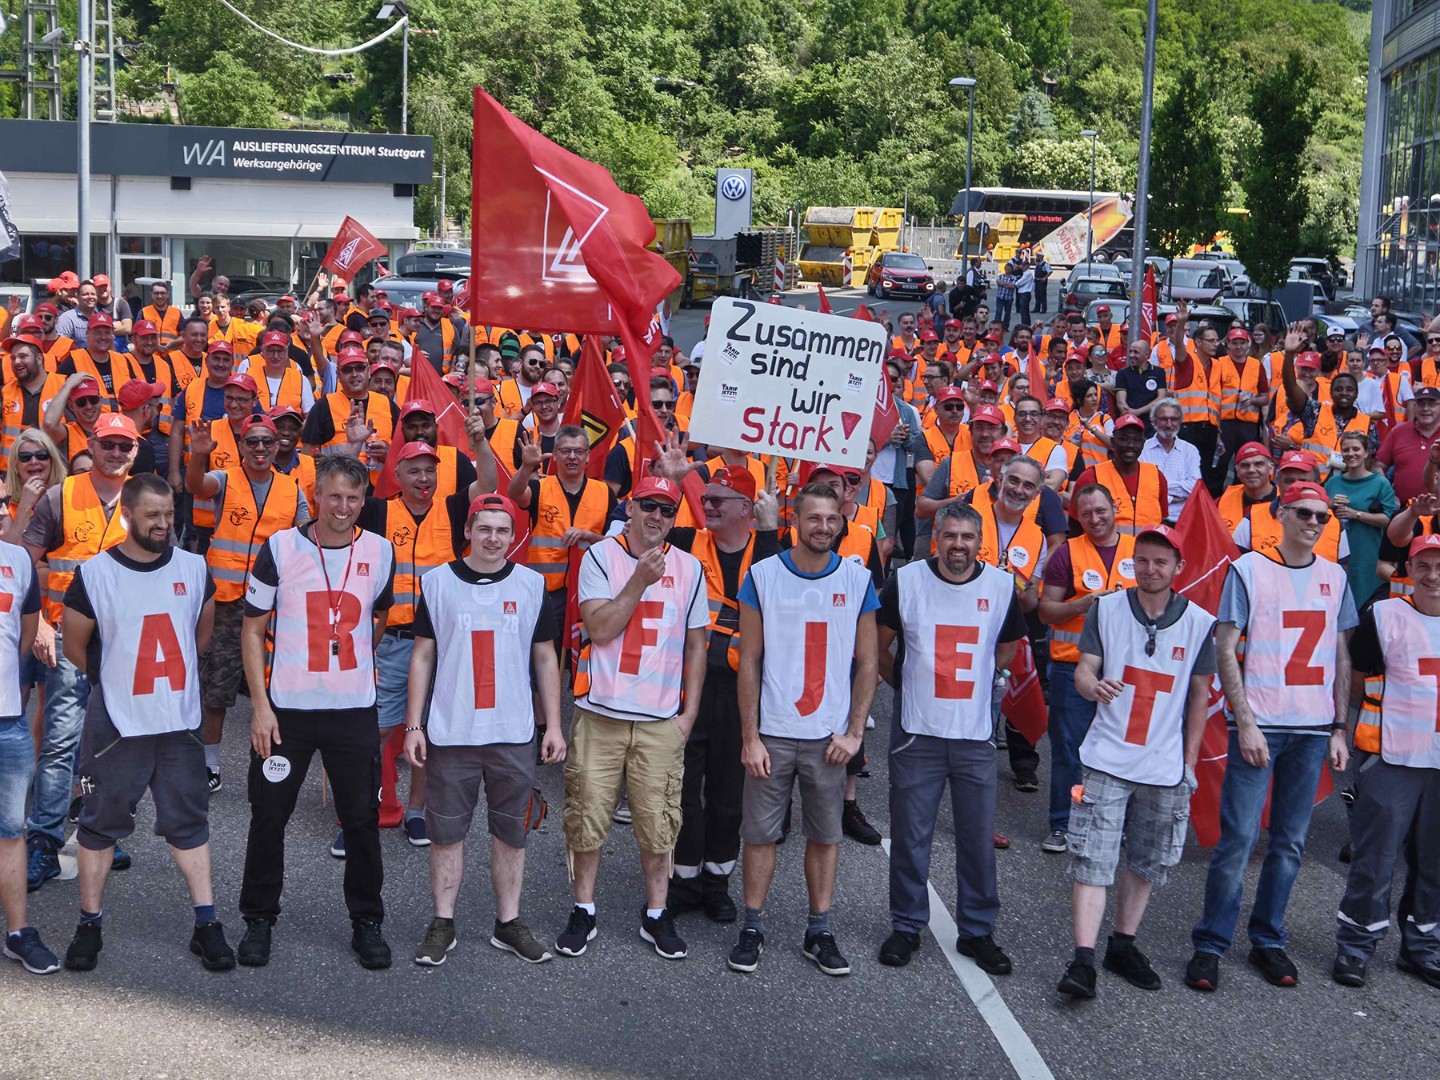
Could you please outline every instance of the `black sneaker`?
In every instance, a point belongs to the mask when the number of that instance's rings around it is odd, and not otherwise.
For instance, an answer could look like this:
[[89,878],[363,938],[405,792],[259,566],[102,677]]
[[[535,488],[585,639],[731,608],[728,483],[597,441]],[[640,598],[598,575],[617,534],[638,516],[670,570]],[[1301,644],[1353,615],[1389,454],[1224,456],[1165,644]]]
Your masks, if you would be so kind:
[[878,959],[883,966],[902,967],[907,965],[920,946],[920,935],[917,933],[894,930],[880,948]]
[[121,871],[128,870],[132,865],[132,857],[119,846],[118,842],[113,848],[111,871]]
[[596,916],[587,912],[578,905],[572,909],[565,931],[557,937],[556,950],[561,954],[573,957],[584,955],[588,945],[597,935]]
[[716,889],[704,894],[704,911],[706,916],[710,921],[721,924],[730,924],[737,921],[738,913],[736,905],[726,891]]
[[732,949],[726,962],[733,971],[748,973],[755,971],[759,964],[764,948],[764,936],[762,932],[751,928],[747,928],[742,930],[736,945]]
[[957,938],[956,949],[961,955],[973,958],[980,969],[990,975],[1009,975],[1013,969],[1012,961],[993,940],[991,934],[974,938]]
[[78,822],[78,818],[83,804],[83,796],[76,796],[72,800],[68,807],[67,816],[68,821],[72,824]]
[[1290,987],[1298,984],[1298,970],[1282,948],[1264,948],[1252,947],[1248,957],[1249,964],[1257,968],[1271,985],[1278,987]]
[[1036,773],[1023,773],[1013,776],[1013,786],[1019,793],[1034,793],[1039,791],[1039,782]]
[[256,967],[265,966],[269,962],[271,947],[272,929],[276,920],[268,917],[247,918],[245,919],[246,929],[238,945],[237,956],[239,965]]
[[833,934],[826,932],[806,936],[803,945],[803,952],[810,959],[815,962],[822,972],[831,976],[847,976],[850,972],[850,965],[840,952]]
[[1187,986],[1203,992],[1212,992],[1218,989],[1219,981],[1219,954],[1205,951],[1196,951],[1187,965],[1184,980]]
[[220,773],[217,769],[212,769],[207,767],[207,789],[209,794],[213,795],[221,790],[223,786]]
[[842,829],[844,834],[860,843],[872,846],[879,845],[882,839],[881,834],[868,822],[855,800],[846,800],[843,805],[842,820]]
[[218,971],[232,969],[236,964],[236,954],[225,941],[222,923],[214,922],[201,926],[195,927],[189,946],[191,952],[201,957],[205,970]]
[[1072,960],[1057,987],[1058,992],[1074,999],[1093,999],[1096,995],[1096,982],[1097,974],[1094,966]]
[[686,944],[676,933],[673,914],[666,908],[658,918],[652,918],[643,911],[639,934],[642,939],[653,945],[657,954],[666,959],[676,960],[685,958],[688,952]]
[[351,947],[356,954],[362,967],[371,970],[382,970],[390,967],[392,959],[390,948],[382,936],[380,923],[367,919],[356,919],[351,922],[353,927]]
[[82,921],[78,926],[64,958],[64,965],[67,969],[79,971],[89,971],[96,967],[103,944],[101,926],[98,922]]
[[1145,990],[1159,990],[1163,984],[1145,956],[1132,942],[1122,946],[1117,945],[1113,937],[1109,940],[1103,963],[1105,969],[1120,976],[1133,986]]
[[1366,961],[1356,956],[1337,954],[1332,967],[1332,978],[1338,984],[1349,987],[1364,987],[1366,980]]
[[1440,961],[1430,960],[1424,962],[1418,961],[1408,955],[1402,950],[1397,959],[1397,969],[1415,975],[1430,986],[1440,990]]

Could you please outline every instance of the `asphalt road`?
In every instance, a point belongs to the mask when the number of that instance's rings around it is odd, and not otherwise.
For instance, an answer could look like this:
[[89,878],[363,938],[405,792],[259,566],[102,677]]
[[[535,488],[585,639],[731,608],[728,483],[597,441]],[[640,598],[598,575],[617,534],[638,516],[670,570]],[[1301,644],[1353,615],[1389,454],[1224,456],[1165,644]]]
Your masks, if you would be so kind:
[[[1003,908],[996,933],[1017,967],[979,999],[989,1014],[1009,1012],[1014,1023],[1003,1046],[932,935],[906,970],[882,968],[874,957],[888,930],[886,852],[844,841],[833,925],[855,972],[847,979],[827,979],[799,954],[805,908],[800,843],[783,846],[767,919],[769,949],[756,975],[738,976],[723,963],[736,931],[688,914],[679,921],[691,955],[680,963],[661,960],[638,936],[639,880],[633,835],[617,826],[607,846],[599,885],[599,936],[585,957],[530,967],[487,945],[493,911],[483,834],[469,848],[457,922],[460,944],[440,969],[420,968],[410,960],[430,915],[426,856],[394,830],[385,832],[387,934],[397,958],[389,972],[365,972],[352,959],[340,887],[342,866],[328,855],[334,813],[321,807],[317,770],[312,772],[291,826],[285,906],[270,967],[208,974],[186,950],[191,915],[181,879],[157,837],[148,799],[140,807],[131,870],[112,877],[105,904],[105,948],[95,973],[28,977],[14,963],[0,967],[5,1040],[0,1077],[233,1077],[733,1077],[762,1070],[773,1075],[1124,1077],[1390,1076],[1440,1055],[1440,995],[1393,968],[1394,939],[1384,943],[1366,990],[1342,990],[1327,977],[1344,868],[1334,860],[1347,830],[1338,800],[1320,806],[1288,919],[1301,978],[1297,989],[1273,990],[1243,963],[1243,945],[1223,965],[1220,993],[1197,995],[1180,982],[1204,880],[1204,854],[1192,844],[1168,887],[1157,892],[1139,941],[1166,982],[1159,993],[1140,992],[1101,972],[1099,1000],[1070,1005],[1053,990],[1071,951],[1065,857],[1044,855],[1045,796],[1015,793],[1001,753],[998,825],[1015,843],[998,857]],[[242,926],[235,910],[248,817],[243,780],[247,709],[234,712],[225,744],[225,787],[211,802],[216,894],[233,943]],[[540,777],[553,815],[531,842],[523,912],[539,935],[553,941],[570,907],[559,814],[563,783],[559,767]],[[860,802],[881,832],[888,832],[885,753],[891,698],[882,686],[869,738],[873,776],[860,781]],[[54,881],[31,897],[31,920],[59,953],[67,944],[78,910],[74,881]],[[954,903],[952,822],[947,802],[941,809],[931,880],[948,910]],[[982,990],[991,984],[965,960],[955,961]]]

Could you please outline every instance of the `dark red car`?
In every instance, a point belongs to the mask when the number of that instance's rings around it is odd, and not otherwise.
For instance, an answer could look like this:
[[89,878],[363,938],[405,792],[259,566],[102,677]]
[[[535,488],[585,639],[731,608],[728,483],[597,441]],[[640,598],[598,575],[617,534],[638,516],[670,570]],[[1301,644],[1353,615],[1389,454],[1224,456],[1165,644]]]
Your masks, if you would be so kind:
[[871,296],[885,297],[909,295],[925,299],[936,290],[933,275],[923,259],[915,254],[900,252],[886,252],[872,263],[867,274],[867,291]]

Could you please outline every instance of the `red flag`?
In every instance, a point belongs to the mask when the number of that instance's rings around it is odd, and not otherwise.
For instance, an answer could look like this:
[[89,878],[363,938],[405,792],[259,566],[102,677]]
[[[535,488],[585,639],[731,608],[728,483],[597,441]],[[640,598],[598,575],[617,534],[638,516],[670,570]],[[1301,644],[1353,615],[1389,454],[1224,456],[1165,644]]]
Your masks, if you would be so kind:
[[680,284],[680,276],[664,258],[646,248],[655,239],[655,228],[641,199],[620,191],[607,170],[564,149],[521,122],[478,86],[474,91],[472,186],[472,273],[469,279],[472,325],[505,325],[552,332],[618,332],[627,324],[636,332],[646,324],[657,303]]
[[819,313],[832,314],[833,312],[831,305],[824,291],[823,286],[817,285],[818,299],[818,309]]
[[1148,264],[1146,270],[1142,291],[1139,327],[1141,339],[1151,344],[1155,339],[1157,324],[1157,293],[1154,264]]
[[865,321],[873,322],[877,321],[873,314],[865,304],[859,304],[855,310],[852,317]]
[[1026,371],[1029,383],[1029,394],[1039,400],[1042,406],[1048,403],[1052,396],[1049,390],[1045,367],[1038,355],[1032,349],[1027,352]]
[[563,419],[564,424],[582,426],[590,440],[591,452],[586,474],[593,479],[603,480],[606,456],[615,444],[626,421],[626,410],[607,372],[600,335],[590,334],[585,337],[570,388]]
[[386,255],[388,249],[380,242],[362,225],[347,215],[322,260],[322,266],[331,269],[335,274],[344,276],[348,280],[353,280],[359,270],[375,258]]
[[884,446],[900,420],[898,408],[893,398],[888,373],[882,370],[878,380],[875,411],[872,421],[870,437],[874,442],[877,449]]
[[1017,649],[1007,689],[1001,704],[1002,713],[1033,747],[1048,730],[1048,712],[1029,640],[1022,638]]
[[[418,350],[412,355],[410,379],[407,394],[402,406],[414,400],[424,400],[437,412],[438,438],[442,444],[461,448],[462,452],[468,452],[469,441],[464,430],[464,411],[428,360]],[[404,441],[402,430],[397,426],[394,439],[381,472],[374,484],[374,495],[386,500],[399,492],[395,478],[396,452]]]

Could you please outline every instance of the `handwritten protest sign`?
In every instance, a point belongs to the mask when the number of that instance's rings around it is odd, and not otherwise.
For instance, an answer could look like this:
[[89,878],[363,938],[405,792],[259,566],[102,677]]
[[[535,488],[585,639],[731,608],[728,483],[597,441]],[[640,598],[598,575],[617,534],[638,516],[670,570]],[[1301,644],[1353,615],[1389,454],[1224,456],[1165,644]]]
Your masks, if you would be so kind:
[[844,317],[720,297],[713,306],[690,429],[691,441],[802,460],[863,465],[888,342],[882,326]]

